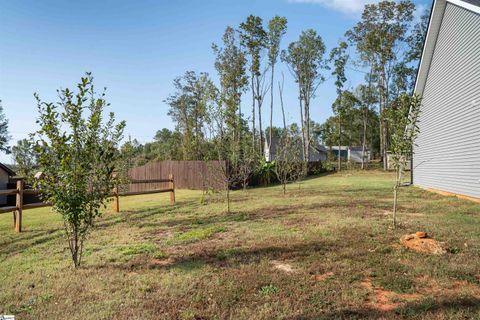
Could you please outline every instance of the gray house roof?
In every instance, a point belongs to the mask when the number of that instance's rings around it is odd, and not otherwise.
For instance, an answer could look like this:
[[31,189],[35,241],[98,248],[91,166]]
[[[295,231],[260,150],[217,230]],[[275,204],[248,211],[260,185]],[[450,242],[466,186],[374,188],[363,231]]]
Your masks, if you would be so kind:
[[465,2],[473,5],[480,6],[480,0],[462,0]]
[[17,174],[7,166],[1,163],[0,164],[0,169],[5,171],[10,176],[14,176]]
[[[324,146],[311,144],[310,147],[310,155],[311,161],[320,161],[318,160],[326,156],[327,150]],[[272,144],[269,149],[268,142],[269,141],[265,141],[265,155],[266,159],[269,152],[269,159],[274,160],[276,157],[278,147],[280,143],[280,138],[276,137],[272,137]],[[298,139],[292,142],[298,147],[299,151],[302,147],[302,140]]]
[[430,18],[429,26],[424,46],[423,52],[418,71],[416,81],[414,92],[422,97],[428,75],[436,44],[442,22],[447,4],[448,3],[455,5],[480,14],[480,0],[434,0],[433,6]]

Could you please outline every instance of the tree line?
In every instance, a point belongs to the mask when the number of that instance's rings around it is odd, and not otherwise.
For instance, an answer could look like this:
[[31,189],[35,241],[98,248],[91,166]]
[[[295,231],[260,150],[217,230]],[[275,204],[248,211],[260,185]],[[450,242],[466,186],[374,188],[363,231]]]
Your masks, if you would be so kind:
[[[288,27],[287,17],[275,16],[265,23],[260,16],[250,15],[239,26],[227,26],[220,42],[212,45],[218,79],[216,84],[207,73],[188,71],[174,80],[174,92],[165,99],[169,109],[168,114],[175,124],[175,130],[163,129],[158,131],[152,142],[141,144],[134,140],[129,140],[124,147],[134,151],[135,162],[139,164],[159,160],[206,160],[219,158],[217,144],[222,143],[231,154],[220,156],[225,160],[234,157],[254,159],[256,164],[261,164],[265,150],[278,141],[287,130],[301,146],[301,160],[311,159],[312,146],[325,145],[329,150],[333,146],[361,146],[365,160],[368,150],[377,158],[382,160],[385,170],[391,137],[390,129],[386,119],[387,112],[401,95],[412,91],[428,22],[428,12],[424,12],[420,19],[415,19],[415,5],[410,1],[383,1],[376,4],[366,5],[361,18],[344,36],[335,47],[328,51],[321,36],[315,29],[308,29],[300,33],[298,39],[288,44],[282,43]],[[314,101],[318,87],[328,78],[334,78],[337,96],[332,105],[333,115],[321,124],[315,123],[311,117],[311,109],[316,107]],[[298,106],[283,105],[283,85],[296,85]],[[275,73],[280,62],[286,65],[294,80],[292,84],[284,84],[284,75]],[[348,87],[348,74],[360,72],[364,75],[364,82],[354,87]],[[297,109],[299,117],[298,124],[287,123],[285,113]],[[280,127],[274,126],[273,115],[281,112],[283,122]],[[242,110],[247,100],[251,100],[251,110]],[[368,165],[364,160],[362,167]]]
[[[368,150],[387,167],[387,152],[390,146],[391,132],[386,118],[388,109],[392,108],[401,95],[412,91],[428,22],[428,12],[424,12],[420,19],[415,19],[415,5],[410,1],[384,1],[366,5],[360,20],[345,34],[336,47],[327,50],[321,35],[314,29],[303,30],[296,40],[288,44],[283,41],[288,29],[288,18],[275,16],[268,21],[252,14],[237,26],[227,26],[220,42],[212,44],[217,83],[205,72],[187,71],[173,81],[174,90],[164,101],[169,107],[168,114],[176,125],[174,130],[160,129],[151,142],[140,144],[137,140],[128,139],[121,148],[130,155],[132,163],[137,165],[152,161],[167,160],[228,160],[231,164],[250,163],[252,172],[263,166],[265,151],[282,148],[281,143],[298,144],[300,151],[298,158],[302,161],[312,160],[312,149],[324,144],[330,151],[333,146],[361,146],[363,151],[362,169],[366,167],[366,154]],[[311,119],[311,108],[316,108],[314,100],[318,89],[329,78],[334,78],[337,96],[332,105],[333,115],[320,124]],[[35,160],[27,141],[19,141],[12,151],[17,166],[21,173],[31,167]],[[298,105],[284,105],[283,93],[285,85],[296,86]],[[285,64],[295,83],[286,84],[283,74],[277,74],[278,64]],[[364,74],[364,82],[350,88],[348,75],[357,72]],[[300,119],[295,123],[287,123],[285,113],[296,109]],[[273,115],[281,113],[282,123],[279,127],[273,124]],[[252,102],[250,110],[242,110],[248,100]],[[341,169],[341,157],[337,157]]]

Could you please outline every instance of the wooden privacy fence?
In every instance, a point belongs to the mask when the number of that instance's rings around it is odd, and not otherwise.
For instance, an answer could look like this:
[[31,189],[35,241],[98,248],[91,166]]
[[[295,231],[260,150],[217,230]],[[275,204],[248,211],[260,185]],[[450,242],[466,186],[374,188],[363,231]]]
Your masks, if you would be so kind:
[[[225,161],[175,161],[163,161],[148,163],[142,166],[136,167],[129,170],[129,175],[132,179],[145,180],[151,180],[160,179],[167,176],[171,172],[175,177],[175,187],[178,189],[186,189],[201,190],[210,188],[217,189],[223,189],[224,187],[221,173],[225,165]],[[133,192],[138,191],[147,191],[153,187],[159,188],[162,187],[167,187],[165,183],[154,183],[153,185],[139,184],[133,184],[129,186],[129,191]]]
[[[10,206],[0,207],[0,214],[4,213],[13,212],[14,226],[17,233],[22,232],[22,214],[24,210],[50,206],[50,204],[42,202],[32,203],[24,203],[24,195],[39,195],[42,191],[35,189],[25,189],[25,184],[23,180],[17,180],[15,189],[0,190],[0,196],[16,196],[15,206]],[[170,204],[175,205],[175,183],[173,174],[169,174],[169,179],[143,179],[145,180],[134,179],[130,181],[131,185],[140,184],[149,184],[168,183],[168,188],[160,189],[153,189],[141,191],[134,191],[120,192],[117,185],[109,196],[113,196],[113,209],[116,213],[120,212],[119,197],[122,196],[129,196],[146,194],[163,193],[170,192]]]
[[130,180],[130,186],[140,184],[148,185],[149,184],[159,184],[168,183],[168,188],[162,189],[154,189],[138,191],[133,191],[119,192],[119,189],[117,185],[112,193],[113,199],[113,210],[116,212],[120,212],[119,203],[119,196],[129,196],[149,194],[157,193],[161,193],[170,192],[170,204],[173,205],[175,204],[175,183],[173,174],[169,174],[169,179],[146,179],[142,180],[134,179]]

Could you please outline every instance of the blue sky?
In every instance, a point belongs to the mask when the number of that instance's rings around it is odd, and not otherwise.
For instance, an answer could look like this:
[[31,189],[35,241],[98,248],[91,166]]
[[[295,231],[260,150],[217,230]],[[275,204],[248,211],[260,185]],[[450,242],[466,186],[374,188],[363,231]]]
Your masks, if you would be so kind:
[[[56,101],[56,89],[74,86],[85,71],[92,71],[97,88],[108,87],[107,98],[118,119],[127,121],[126,135],[144,142],[151,141],[156,131],[165,127],[173,129],[174,125],[167,115],[168,107],[163,101],[172,91],[173,79],[188,70],[208,72],[216,81],[216,73],[213,67],[214,57],[211,48],[212,42],[219,43],[226,25],[237,26],[250,14],[260,15],[265,21],[276,15],[286,16],[289,23],[283,46],[296,39],[301,31],[313,27],[323,38],[328,50],[334,47],[348,29],[352,27],[359,18],[363,4],[370,0],[303,0],[155,1],[121,1],[106,0],[98,1],[22,0],[14,1],[0,0],[0,97],[10,123],[11,145],[35,130],[36,108],[33,93],[37,92],[45,101]],[[316,98],[310,107],[313,121],[321,122],[331,115],[331,104],[335,97],[334,82],[330,79],[319,87]],[[285,89],[284,98],[289,122],[299,122],[295,85],[286,67],[280,66],[276,75],[285,74]],[[359,72],[350,71],[348,86],[354,86],[363,78]],[[415,0],[423,8],[430,5],[429,0]],[[2,154],[0,161],[11,163],[11,156]],[[276,125],[281,125],[281,114],[277,112],[274,119]],[[246,93],[244,100],[246,106],[250,106],[250,94]],[[266,128],[268,99],[265,104],[264,123]]]

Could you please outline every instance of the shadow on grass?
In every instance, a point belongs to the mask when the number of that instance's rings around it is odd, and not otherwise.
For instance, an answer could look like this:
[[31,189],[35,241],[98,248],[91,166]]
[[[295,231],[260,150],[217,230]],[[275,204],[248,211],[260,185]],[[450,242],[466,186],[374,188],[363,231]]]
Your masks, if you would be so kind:
[[207,265],[222,268],[235,268],[240,264],[258,264],[261,260],[266,259],[270,260],[281,259],[291,260],[309,256],[314,253],[321,255],[334,250],[338,250],[338,245],[334,241],[324,240],[310,242],[300,243],[292,245],[286,244],[255,246],[247,248],[210,249],[205,248],[196,252],[179,256],[172,258],[172,262],[164,265],[153,264],[147,256],[138,256],[127,262],[115,264],[107,264],[87,265],[83,268],[94,269],[118,269],[126,272],[153,269],[159,269],[166,270],[177,269],[187,271],[201,268]]
[[336,319],[389,319],[410,318],[423,319],[427,317],[433,319],[443,318],[446,314],[458,312],[461,319],[474,319],[467,316],[467,312],[472,316],[480,311],[480,299],[473,297],[462,297],[458,298],[452,297],[442,297],[433,301],[429,299],[422,301],[408,303],[392,311],[381,311],[377,309],[368,308],[354,309],[345,309],[329,312],[295,317],[292,319],[299,320]]
[[[29,230],[25,230],[20,234],[11,234],[9,241],[0,242],[0,255],[6,255],[6,256],[18,254],[37,245],[41,245],[60,238],[63,234],[63,227],[50,229],[44,228]],[[104,215],[102,219],[97,223],[94,229],[104,229],[126,222],[133,222],[140,221],[159,214],[170,214],[177,208],[173,207],[158,207],[160,208],[155,208],[133,211],[126,211],[122,213]]]
[[[222,223],[241,222],[249,222],[267,220],[281,220],[282,217],[293,217],[300,214],[311,213],[318,213],[320,218],[322,214],[333,214],[356,216],[364,219],[366,210],[373,214],[377,214],[391,208],[391,203],[375,200],[356,199],[349,197],[343,197],[339,200],[338,197],[334,201],[330,200],[326,201],[320,200],[316,202],[308,204],[299,203],[288,205],[269,206],[267,205],[250,210],[242,210],[230,213],[217,213],[206,216],[196,216],[182,217],[168,216],[164,219],[159,221],[149,221],[145,218],[158,214],[157,209],[153,209],[144,214],[140,213],[133,213],[129,215],[129,221],[145,220],[139,223],[139,227],[149,227],[156,228],[173,227],[177,228],[186,227],[190,227],[196,225],[205,225]],[[407,211],[409,207],[399,204],[399,211]],[[164,213],[173,213],[173,210],[168,210]],[[350,209],[358,209],[358,212]]]
[[[297,214],[300,210],[304,211],[315,210],[319,209],[317,205],[310,205],[308,206],[299,204],[297,205],[280,206],[272,207],[266,206],[252,210],[233,212],[229,214],[225,213],[218,213],[207,216],[189,217],[182,217],[169,219],[160,221],[148,222],[141,222],[138,226],[159,227],[174,227],[178,228],[185,227],[190,227],[193,225],[206,225],[222,223],[239,222],[243,222],[259,220],[277,219],[283,216],[293,215]],[[143,219],[153,214],[154,213],[145,215],[141,214],[135,217],[132,221],[138,219]]]
[[33,230],[23,231],[20,237],[13,237],[11,241],[4,242],[0,243],[0,255],[12,255],[20,253],[32,247],[37,245],[41,245],[51,241],[59,238],[62,234],[63,229],[48,229],[46,230],[40,229]]

